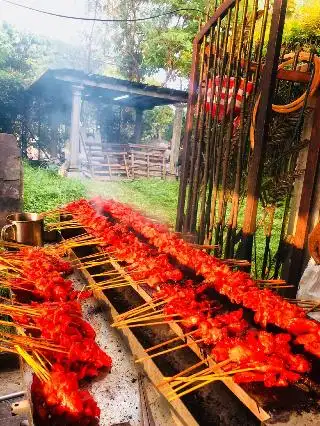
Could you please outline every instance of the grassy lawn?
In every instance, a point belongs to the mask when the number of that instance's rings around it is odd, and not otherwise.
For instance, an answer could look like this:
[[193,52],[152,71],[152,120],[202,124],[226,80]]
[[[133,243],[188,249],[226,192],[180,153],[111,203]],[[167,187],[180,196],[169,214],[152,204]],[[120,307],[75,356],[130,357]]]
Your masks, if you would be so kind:
[[[176,211],[179,185],[177,181],[165,181],[157,179],[143,179],[132,181],[99,181],[72,179],[58,176],[55,172],[38,168],[33,168],[25,163],[24,174],[24,211],[42,212],[82,197],[90,198],[99,195],[105,198],[112,198],[132,205],[151,216],[174,227],[176,216]],[[280,207],[275,214],[271,244],[272,257],[276,252],[281,229],[283,211]],[[256,262],[259,274],[263,259],[265,239],[262,223],[256,232]],[[242,203],[239,215],[239,226],[242,226],[244,207]],[[260,224],[263,213],[261,206],[258,211],[257,223]]]
[[86,196],[86,189],[80,181],[75,179],[69,179],[59,176],[56,172],[40,168],[34,168],[26,163],[24,165],[24,210],[28,212],[41,212],[49,210],[73,200]]
[[84,179],[72,179],[59,176],[56,172],[40,168],[34,168],[25,163],[24,168],[24,210],[31,212],[39,212],[46,211],[73,200],[83,197],[90,198],[99,195],[105,198],[111,198],[128,203],[156,218],[171,225],[175,223],[177,199],[178,195],[178,182],[174,181],[165,181],[157,179],[126,181],[95,181]]
[[156,218],[173,226],[175,222],[179,186],[177,181],[165,181],[158,179],[142,179],[133,181],[109,181],[103,182],[87,180],[83,182],[89,197],[99,195],[105,198],[111,198],[128,203]]

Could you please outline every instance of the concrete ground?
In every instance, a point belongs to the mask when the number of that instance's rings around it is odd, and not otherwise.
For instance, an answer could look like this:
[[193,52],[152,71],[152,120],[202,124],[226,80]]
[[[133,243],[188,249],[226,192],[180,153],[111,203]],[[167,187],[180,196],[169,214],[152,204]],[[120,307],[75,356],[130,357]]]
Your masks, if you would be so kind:
[[[110,325],[106,317],[106,313],[100,309],[92,298],[83,303],[83,311],[84,317],[94,328],[97,334],[96,340],[100,347],[106,351],[113,359],[113,366],[110,374],[103,377],[99,377],[88,385],[88,389],[96,400],[101,410],[100,426],[108,426],[126,423],[130,423],[131,426],[141,426],[144,424],[142,420],[142,413],[140,401],[139,382],[138,378],[140,373],[137,368],[131,353],[123,341],[120,334]],[[142,380],[144,391],[148,401],[155,426],[174,426],[168,405],[163,403],[163,399],[157,392],[148,378],[142,375]],[[79,279],[74,279],[76,288],[83,288],[83,282]]]

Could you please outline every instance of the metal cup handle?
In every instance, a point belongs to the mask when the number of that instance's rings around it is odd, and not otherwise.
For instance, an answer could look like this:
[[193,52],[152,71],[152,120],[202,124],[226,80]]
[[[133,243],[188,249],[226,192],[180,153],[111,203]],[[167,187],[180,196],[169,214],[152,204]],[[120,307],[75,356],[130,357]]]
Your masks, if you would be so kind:
[[13,235],[14,233],[13,240],[17,239],[16,238],[16,225],[14,224],[10,224],[3,226],[3,227],[1,231],[1,239],[6,241],[10,241],[9,240],[7,237],[7,233],[10,228],[14,229],[13,230]]

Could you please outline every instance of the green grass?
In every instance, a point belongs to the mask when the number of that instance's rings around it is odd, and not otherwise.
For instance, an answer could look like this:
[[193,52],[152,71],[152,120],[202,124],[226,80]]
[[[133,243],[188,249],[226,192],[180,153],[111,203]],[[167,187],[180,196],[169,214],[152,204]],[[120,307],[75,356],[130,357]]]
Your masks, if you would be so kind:
[[86,196],[86,188],[80,180],[67,178],[59,176],[55,171],[47,170],[39,167],[37,168],[32,167],[26,163],[24,165],[24,211],[37,213],[49,210],[73,200]]
[[[33,168],[25,163],[24,172],[24,210],[31,212],[40,212],[52,209],[75,199],[83,197],[90,198],[99,195],[105,198],[111,198],[131,204],[147,214],[173,227],[175,223],[179,185],[177,181],[154,179],[143,179],[132,181],[96,181],[84,179],[80,180],[61,177],[55,172],[39,168]],[[270,246],[272,257],[277,252],[282,222],[283,208],[277,208],[275,215]],[[261,223],[256,232],[256,263],[259,277],[263,259],[265,240],[263,225]],[[242,227],[244,212],[244,201],[240,207],[238,225]],[[260,205],[258,210],[257,225],[261,222],[263,211]],[[253,264],[253,273],[255,268]]]
[[132,181],[112,181],[100,182],[90,180],[82,182],[86,188],[89,197],[99,195],[105,198],[111,198],[128,203],[147,213],[148,215],[174,226],[175,222],[178,194],[178,189],[179,185],[177,181],[172,181],[156,179],[141,179]]

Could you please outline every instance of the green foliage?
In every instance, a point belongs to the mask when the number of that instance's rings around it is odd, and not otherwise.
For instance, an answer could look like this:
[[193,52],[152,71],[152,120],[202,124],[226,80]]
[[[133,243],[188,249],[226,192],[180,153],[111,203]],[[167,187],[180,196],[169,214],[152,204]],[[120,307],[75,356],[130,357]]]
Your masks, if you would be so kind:
[[142,47],[143,59],[145,66],[149,73],[153,73],[163,68],[166,72],[166,83],[179,77],[188,77],[190,72],[192,53],[192,42],[198,30],[200,21],[204,19],[204,12],[207,6],[202,0],[198,1],[192,0],[185,2],[181,2],[181,0],[157,0],[155,3],[161,11],[175,10],[183,8],[191,10],[180,10],[171,15],[160,18],[154,21],[145,24],[144,29],[146,36]]
[[174,113],[173,109],[169,106],[164,106],[160,107],[156,107],[152,110],[148,110],[144,112],[143,129],[143,135],[144,139],[151,139],[156,138],[160,139],[163,138],[167,140],[171,140],[172,136],[173,121],[174,117]]
[[145,65],[150,74],[156,72],[162,68],[166,71],[167,81],[176,79],[176,77],[187,76],[190,71],[192,52],[192,34],[184,28],[172,28],[164,29],[160,27],[150,27],[148,30],[146,40],[144,41],[142,51]]
[[140,179],[132,181],[111,181],[107,183],[90,180],[84,181],[89,197],[100,195],[106,198],[113,198],[132,205],[144,212],[149,216],[153,217],[172,226],[175,225],[179,183],[177,181],[154,179]]
[[12,133],[15,120],[21,111],[21,101],[23,98],[23,83],[20,75],[13,71],[9,71],[0,69],[0,132],[7,133]]
[[38,167],[31,167],[28,163],[24,163],[24,210],[31,212],[41,212],[52,209],[73,200],[86,196],[86,188],[80,180],[67,178],[59,176],[55,170],[48,170]]
[[305,0],[301,5],[297,5],[289,11],[289,15],[286,19],[284,33],[284,40],[289,44],[299,43],[302,45],[313,43],[319,46],[320,42],[320,2],[313,0]]
[[14,132],[15,123],[19,116],[23,112],[24,96],[24,89],[41,69],[41,63],[45,62],[47,47],[47,43],[31,35],[20,33],[4,22],[0,27],[0,131],[10,133]]

